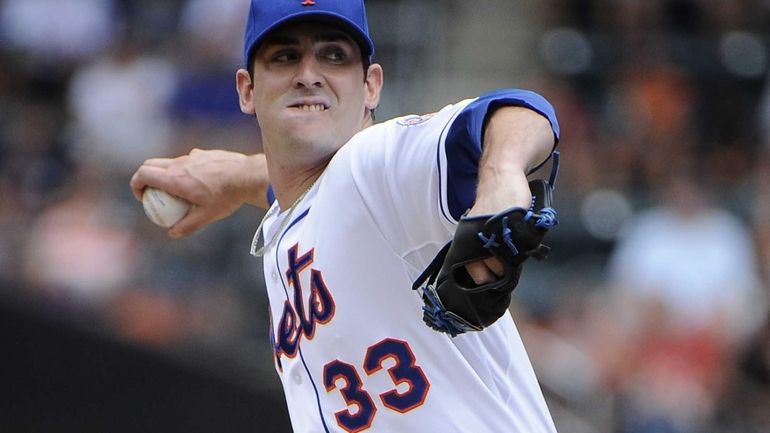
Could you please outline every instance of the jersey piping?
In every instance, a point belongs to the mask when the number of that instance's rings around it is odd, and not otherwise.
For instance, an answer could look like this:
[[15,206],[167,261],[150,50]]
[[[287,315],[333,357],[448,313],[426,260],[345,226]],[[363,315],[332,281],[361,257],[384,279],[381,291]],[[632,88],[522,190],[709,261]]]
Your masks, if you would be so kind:
[[[288,289],[285,281],[284,280],[284,274],[280,267],[278,254],[280,250],[280,245],[284,237],[293,227],[296,224],[307,216],[311,208],[309,207],[299,215],[289,224],[281,235],[275,246],[275,260],[276,268],[280,271],[281,281],[287,301],[290,301],[290,297],[288,293]],[[312,385],[315,394],[318,411],[325,433],[330,433],[325,421],[321,404],[321,400],[319,395],[317,386],[314,381],[303,355],[301,345],[302,341],[300,340],[297,344],[297,353],[298,353],[304,369]]]

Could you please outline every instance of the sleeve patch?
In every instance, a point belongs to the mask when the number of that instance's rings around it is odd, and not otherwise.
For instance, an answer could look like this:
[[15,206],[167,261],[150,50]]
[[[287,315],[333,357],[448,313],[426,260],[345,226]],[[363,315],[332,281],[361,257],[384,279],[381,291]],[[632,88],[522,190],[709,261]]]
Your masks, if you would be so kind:
[[423,123],[436,115],[436,113],[428,113],[430,114],[418,115],[411,115],[400,118],[395,122],[399,125],[406,127],[415,126]]

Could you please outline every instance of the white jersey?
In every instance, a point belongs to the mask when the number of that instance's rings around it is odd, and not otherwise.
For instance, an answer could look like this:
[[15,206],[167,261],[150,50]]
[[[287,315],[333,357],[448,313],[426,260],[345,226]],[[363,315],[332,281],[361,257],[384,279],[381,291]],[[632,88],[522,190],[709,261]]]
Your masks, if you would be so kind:
[[342,432],[466,432],[483,433],[516,432],[555,432],[555,428],[514,322],[508,313],[483,332],[468,333],[452,338],[423,324],[421,292],[410,290],[413,282],[445,243],[452,237],[457,221],[448,210],[445,142],[450,123],[471,100],[448,106],[431,116],[408,116],[375,125],[357,134],[339,150],[317,182],[292,211],[278,212],[276,201],[264,223],[264,272],[270,303],[272,340],[276,365],[284,390],[295,433]]

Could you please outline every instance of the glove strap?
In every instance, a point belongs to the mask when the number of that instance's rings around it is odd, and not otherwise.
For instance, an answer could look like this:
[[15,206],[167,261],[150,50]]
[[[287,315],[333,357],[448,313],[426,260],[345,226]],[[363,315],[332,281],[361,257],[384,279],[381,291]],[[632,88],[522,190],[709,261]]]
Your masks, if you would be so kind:
[[423,282],[427,281],[427,285],[431,285],[435,282],[443,264],[452,242],[450,240],[437,254],[430,264],[426,268],[417,278],[413,284],[412,289],[413,290],[420,288]]
[[552,154],[553,161],[552,163],[552,167],[550,175],[549,183],[552,189],[552,191],[556,191],[556,181],[558,173],[559,168],[560,156],[560,151],[554,150]]
[[433,284],[429,284],[424,288],[423,297],[425,304],[422,308],[424,313],[423,320],[429,327],[437,331],[450,334],[451,337],[471,331],[480,331],[484,327],[473,325],[461,317],[450,311],[446,310],[437,293]]

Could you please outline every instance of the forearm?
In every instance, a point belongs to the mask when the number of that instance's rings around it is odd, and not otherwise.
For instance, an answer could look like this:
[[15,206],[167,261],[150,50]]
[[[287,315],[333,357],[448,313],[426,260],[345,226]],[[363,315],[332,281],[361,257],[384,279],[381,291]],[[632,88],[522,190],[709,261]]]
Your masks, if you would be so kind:
[[191,161],[186,170],[188,175],[196,180],[204,197],[208,194],[212,194],[226,200],[234,205],[248,204],[265,209],[269,208],[266,196],[269,183],[265,155],[261,154],[246,155],[236,152],[217,150],[211,150],[203,151],[193,150],[190,155],[193,158],[200,158],[196,161]]
[[475,202],[470,214],[475,215],[496,213],[510,207],[517,206],[528,208],[531,200],[526,174],[547,159],[553,149],[554,141],[554,133],[548,120],[539,113],[523,107],[507,106],[498,109],[491,115],[485,129],[483,151],[479,167],[478,183]]

